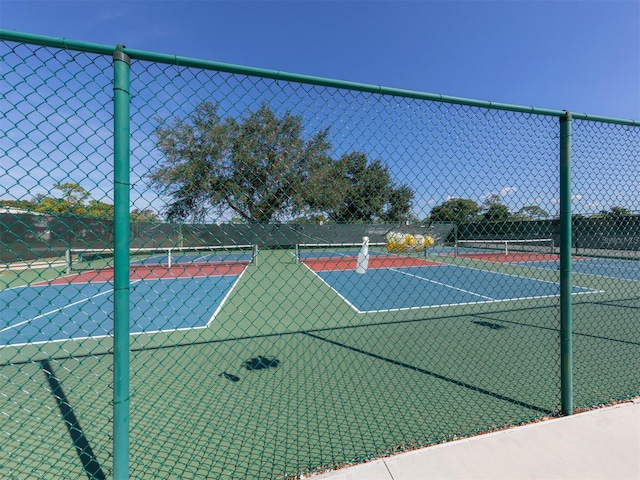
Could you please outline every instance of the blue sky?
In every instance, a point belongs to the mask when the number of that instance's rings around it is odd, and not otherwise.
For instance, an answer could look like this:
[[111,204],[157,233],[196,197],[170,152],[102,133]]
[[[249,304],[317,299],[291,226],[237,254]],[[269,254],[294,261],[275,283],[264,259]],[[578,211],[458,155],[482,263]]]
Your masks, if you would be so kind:
[[637,0],[479,1],[224,1],[50,1],[4,0],[0,2],[0,28],[109,45],[120,43],[132,48],[284,71],[455,96],[640,120],[640,4]]
[[[481,100],[640,120],[640,0],[578,1],[297,1],[220,2],[216,1],[30,1],[0,0],[0,28],[107,45],[122,43],[131,48],[289,72]],[[339,96],[327,100],[320,93],[310,108],[300,103],[293,111],[304,115],[312,130],[332,126],[337,153],[356,148],[391,165],[397,181],[410,183],[416,192],[415,213],[423,219],[433,206],[451,197],[471,198],[479,203],[492,194],[499,194],[513,212],[526,205],[539,205],[554,215],[558,212],[557,169],[557,119],[532,121],[528,130],[517,123],[521,117],[482,117],[471,111],[448,110],[439,114],[431,108],[402,102],[381,114],[362,96],[349,108],[365,112],[353,130],[339,119],[347,113]],[[576,165],[588,167],[575,172],[574,211],[588,213],[618,205],[640,211],[639,144],[623,140],[626,133],[576,126],[577,133],[594,140],[596,147],[576,145]],[[14,198],[28,198],[26,185],[35,181],[31,194],[50,193],[54,182],[75,181],[94,193],[102,191],[108,203],[112,195],[109,166],[91,167],[109,155],[109,147],[98,140],[111,134],[88,119],[100,106],[76,115],[86,133],[74,132],[85,151],[50,153],[46,147],[31,151],[26,137],[16,141],[18,155],[25,156],[1,183]],[[150,199],[144,177],[150,165],[147,158],[161,159],[149,138],[152,126],[147,124],[132,138],[134,183],[141,188],[132,192],[134,207],[162,210],[163,199]],[[56,162],[57,168],[29,167],[36,155]],[[222,90],[196,86],[190,95],[202,99]],[[512,128],[486,132],[490,122],[516,121]],[[423,145],[413,139],[435,134],[449,136]],[[467,136],[460,138],[448,119],[457,117]],[[322,120],[322,107],[334,104],[336,113]],[[606,149],[602,139],[620,138],[616,149]],[[246,95],[259,96],[270,90],[267,83]],[[60,132],[58,120],[50,120],[49,130]],[[427,120],[433,130],[411,128]],[[183,115],[195,105],[185,104],[177,107]],[[150,93],[160,100],[168,89]],[[409,159],[422,167],[400,166]],[[36,109],[24,116],[46,115]],[[167,108],[172,99],[166,100],[158,108]],[[35,178],[34,171],[51,177]],[[398,108],[408,114],[397,117]],[[17,180],[7,186],[7,177]]]

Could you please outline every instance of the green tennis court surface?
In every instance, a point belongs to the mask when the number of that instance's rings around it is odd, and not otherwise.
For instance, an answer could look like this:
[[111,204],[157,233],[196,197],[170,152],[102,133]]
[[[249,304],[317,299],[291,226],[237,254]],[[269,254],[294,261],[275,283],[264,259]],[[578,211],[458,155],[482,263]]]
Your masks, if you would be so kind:
[[[257,262],[244,263],[239,270],[215,271],[198,276],[183,268],[181,273],[132,279],[132,295],[138,295],[132,314],[131,367],[132,475],[137,478],[156,478],[165,464],[175,465],[172,478],[277,478],[386,453],[478,431],[552,414],[559,410],[559,335],[557,271],[543,263],[490,262],[441,254],[383,265],[358,276],[339,260],[297,261],[292,251],[263,250]],[[111,468],[111,396],[96,389],[94,379],[112,376],[109,317],[110,278],[51,272],[49,281],[4,289],[0,294],[13,307],[11,318],[3,314],[4,351],[28,353],[29,343],[36,343],[50,354],[45,358],[35,357],[0,367],[8,389],[3,411],[11,416],[15,428],[2,447],[32,461],[12,464],[10,458],[1,468],[29,475],[107,476]],[[576,363],[576,405],[607,401],[619,389],[634,390],[640,382],[636,365],[640,348],[640,293],[635,270],[622,270],[614,260],[609,260],[608,276],[577,272],[574,279],[575,346]],[[53,298],[59,303],[48,304],[49,314],[37,302]],[[593,313],[609,318],[606,330]],[[606,362],[614,352],[619,363]],[[49,333],[53,327],[67,339]]]

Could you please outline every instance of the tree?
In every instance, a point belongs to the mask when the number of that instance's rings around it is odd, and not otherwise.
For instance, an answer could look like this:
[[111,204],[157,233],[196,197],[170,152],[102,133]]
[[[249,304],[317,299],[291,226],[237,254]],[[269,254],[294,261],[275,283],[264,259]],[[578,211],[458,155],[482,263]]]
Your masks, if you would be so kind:
[[363,152],[355,152],[344,155],[323,170],[324,175],[307,194],[305,201],[311,210],[326,213],[330,219],[336,222],[370,222],[374,221],[393,222],[403,222],[409,220],[414,192],[406,185],[396,186],[386,166],[379,160],[369,161]]
[[624,207],[618,206],[614,206],[607,212],[603,212],[606,216],[615,217],[621,217],[632,216],[633,212],[630,210]]
[[297,217],[316,218],[324,214],[334,221],[400,221],[409,215],[413,193],[407,186],[396,186],[388,170],[379,159],[369,162],[363,153],[347,153],[337,160],[332,159],[328,128],[304,139],[303,117],[286,112],[281,118],[265,103],[239,120],[220,117],[218,105],[204,101],[185,119],[175,119],[169,123],[160,120],[155,132],[158,146],[165,158],[149,177],[153,186],[158,192],[172,198],[165,212],[168,220],[203,219],[212,207],[221,213],[230,211],[245,222],[268,222],[276,220],[290,220]]
[[511,217],[511,213],[508,207],[502,203],[502,195],[495,193],[493,193],[488,195],[483,203],[482,209],[484,212],[483,219],[487,221],[506,221]]
[[451,198],[440,205],[433,207],[430,214],[430,220],[433,222],[453,222],[459,224],[464,222],[473,221],[477,216],[480,210],[479,206],[474,200],[459,198]]
[[54,189],[61,191],[63,195],[62,199],[70,205],[75,206],[83,205],[85,201],[90,197],[90,194],[82,187],[78,184],[70,182],[64,182],[66,183],[58,184],[54,185]]
[[304,195],[329,164],[328,156],[331,146],[328,140],[328,130],[321,130],[304,141],[302,118],[288,112],[280,118],[265,103],[240,121],[232,118],[221,119],[218,105],[205,101],[186,119],[176,119],[170,124],[161,121],[155,132],[159,148],[166,158],[150,176],[151,183],[159,192],[173,198],[165,213],[169,220],[202,219],[211,206],[221,211],[231,210],[246,222],[267,222],[282,217],[299,213],[304,207]]
[[511,213],[508,207],[505,205],[497,203],[489,206],[483,215],[483,219],[487,221],[506,221],[511,217]]
[[67,182],[54,185],[54,189],[62,193],[62,198],[52,197],[41,195],[37,195],[33,200],[35,211],[49,214],[85,216],[107,219],[112,219],[114,216],[114,205],[97,200],[91,198],[91,194],[80,185],[72,182]]
[[418,220],[411,210],[414,193],[409,186],[403,185],[398,187],[392,187],[384,210],[380,217],[383,222],[388,222],[392,223],[409,221],[414,223]]
[[33,199],[35,213],[36,212],[57,215],[86,215],[86,210],[83,204],[76,201],[70,201],[67,199],[47,196],[43,194],[38,194]]
[[602,210],[595,214],[590,215],[589,218],[613,218],[633,216],[634,214],[633,212],[625,207],[618,206],[614,206],[607,210]]
[[521,208],[518,212],[524,219],[532,220],[536,220],[545,218],[549,217],[549,213],[540,207],[538,206],[533,205],[529,206],[525,206]]
[[[0,206],[4,206],[52,215],[70,215],[91,217],[110,220],[114,218],[114,205],[90,198],[91,194],[77,183],[66,182],[54,185],[54,189],[62,192],[62,198],[55,197],[39,194],[29,201],[0,200]],[[135,208],[131,213],[131,222],[158,222],[158,216],[151,210],[140,211]]]
[[113,219],[115,211],[114,205],[110,204],[100,201],[91,199],[86,206],[86,215],[92,217],[106,219]]
[[160,223],[160,219],[156,213],[149,209],[139,210],[141,209],[133,209],[130,214],[130,221],[133,223]]

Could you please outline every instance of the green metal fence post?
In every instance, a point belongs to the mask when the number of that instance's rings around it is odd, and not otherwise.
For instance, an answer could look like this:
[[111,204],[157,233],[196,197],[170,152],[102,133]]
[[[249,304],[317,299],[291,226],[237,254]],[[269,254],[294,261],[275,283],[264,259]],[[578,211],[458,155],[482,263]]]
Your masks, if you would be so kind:
[[115,238],[114,273],[114,381],[113,404],[113,444],[114,480],[122,480],[129,478],[129,321],[129,255],[130,233],[130,211],[129,207],[130,189],[129,169],[130,165],[130,91],[130,57],[123,53],[123,46],[119,45],[113,54],[114,64],[114,195],[115,219],[114,234]]
[[560,311],[561,333],[561,406],[563,415],[571,415],[573,411],[573,367],[572,344],[572,309],[571,256],[572,236],[571,227],[571,128],[572,116],[567,111],[565,116],[560,117]]

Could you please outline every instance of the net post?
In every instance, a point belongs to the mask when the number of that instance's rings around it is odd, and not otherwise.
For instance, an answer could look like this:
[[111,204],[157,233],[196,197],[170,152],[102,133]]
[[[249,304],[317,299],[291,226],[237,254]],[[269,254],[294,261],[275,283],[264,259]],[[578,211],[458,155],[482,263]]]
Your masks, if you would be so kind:
[[560,296],[561,364],[561,408],[564,415],[573,415],[573,380],[572,335],[572,301],[571,292],[572,288],[571,271],[571,172],[571,126],[572,118],[570,113],[566,112],[564,116],[560,117]]
[[300,263],[300,248],[299,244],[296,243],[295,246],[295,252],[294,250],[295,258],[295,263],[298,264]]
[[71,249],[69,248],[65,250],[65,271],[67,275],[71,274],[72,269],[71,258]]
[[173,249],[169,248],[167,250],[167,262],[168,268],[169,270],[172,266],[172,250]]
[[459,232],[458,231],[458,224],[454,222],[454,230],[453,228],[454,234],[454,258],[457,258],[459,255],[458,236]]
[[251,264],[252,263],[257,266],[258,264],[258,255],[259,253],[258,244],[254,244],[252,248],[253,256],[252,260]]
[[114,317],[113,358],[114,366],[113,377],[114,381],[113,396],[113,480],[125,480],[129,478],[129,425],[130,421],[129,402],[130,361],[129,356],[129,329],[130,275],[129,270],[130,256],[129,252],[130,244],[130,86],[130,57],[124,53],[124,45],[118,45],[113,53],[114,83],[114,262]]

